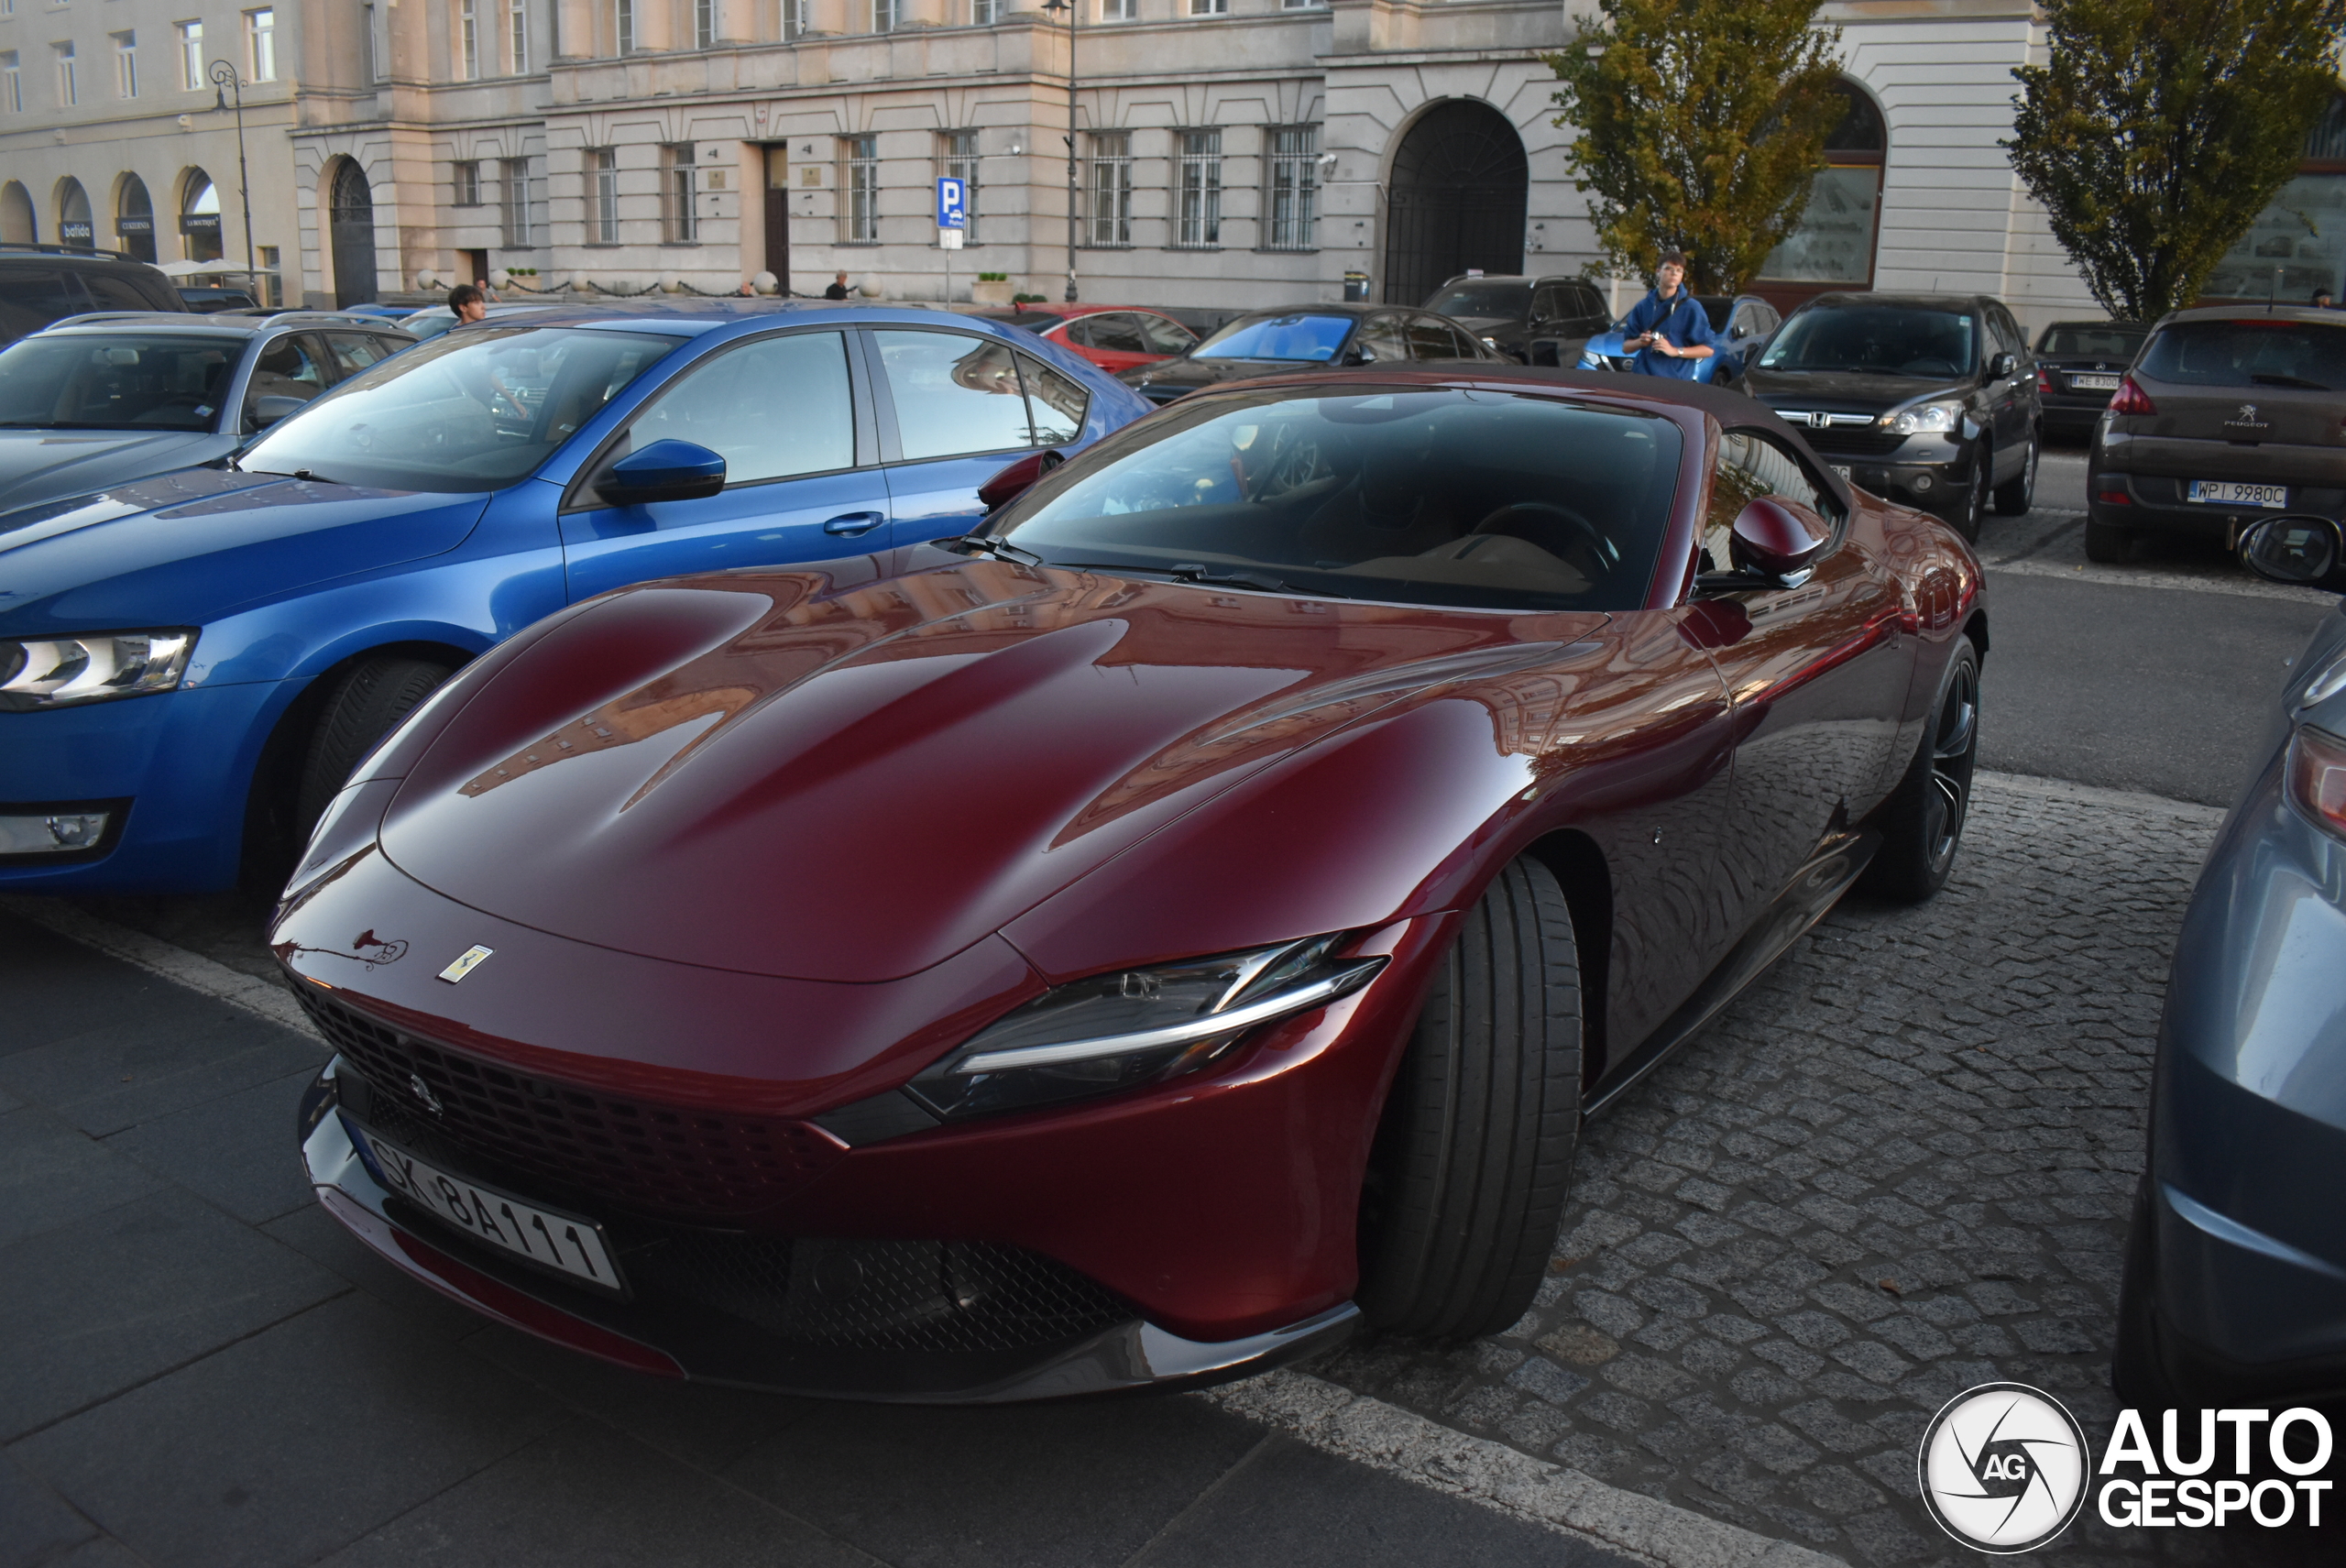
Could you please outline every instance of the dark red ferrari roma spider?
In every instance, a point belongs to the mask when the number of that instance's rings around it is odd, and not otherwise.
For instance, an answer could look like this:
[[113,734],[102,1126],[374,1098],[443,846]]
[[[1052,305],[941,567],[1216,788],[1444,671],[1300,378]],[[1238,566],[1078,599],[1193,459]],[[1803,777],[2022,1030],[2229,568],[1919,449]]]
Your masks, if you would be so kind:
[[1714,1014],[1852,884],[1921,900],[1946,880],[1966,816],[1986,632],[1979,564],[1946,523],[1853,491],[1759,403],[1690,383],[1484,366],[1273,378],[1192,396],[1049,472],[1029,458],[980,535],[828,564],[651,582],[583,603],[516,636],[451,680],[363,765],[322,823],[274,922],[273,947],[338,1054],[305,1100],[299,1133],[315,1190],[334,1216],[398,1266],[491,1317],[644,1371],[776,1389],[928,1401],[1029,1398],[1228,1377],[1328,1343],[1359,1322],[1429,1337],[1501,1330],[1531,1301],[1565,1205],[1578,1130]]

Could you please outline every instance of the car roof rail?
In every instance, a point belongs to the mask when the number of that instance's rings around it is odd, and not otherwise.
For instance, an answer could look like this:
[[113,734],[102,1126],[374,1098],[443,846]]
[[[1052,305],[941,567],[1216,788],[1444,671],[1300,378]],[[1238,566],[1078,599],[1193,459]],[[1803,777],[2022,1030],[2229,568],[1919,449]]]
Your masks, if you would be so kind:
[[81,313],[52,321],[38,330],[44,331],[62,326],[159,319],[167,324],[187,324],[195,318],[192,313],[159,311],[108,311]]
[[50,243],[18,241],[0,241],[0,255],[34,254],[48,256],[83,258],[130,262],[141,265],[150,265],[126,252]]

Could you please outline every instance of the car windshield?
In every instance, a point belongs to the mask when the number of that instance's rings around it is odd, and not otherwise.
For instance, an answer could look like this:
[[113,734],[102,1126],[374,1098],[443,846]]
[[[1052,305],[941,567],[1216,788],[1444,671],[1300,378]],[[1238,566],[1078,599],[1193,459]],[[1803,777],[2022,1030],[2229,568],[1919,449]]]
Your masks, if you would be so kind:
[[1936,378],[1962,376],[1973,370],[1977,333],[1974,316],[1968,313],[1916,307],[1850,306],[1802,309],[1780,330],[1760,364],[1762,369],[1784,371],[1843,371]]
[[214,427],[219,406],[247,342],[242,336],[123,333],[101,334],[72,334],[23,338],[0,351],[0,427],[24,428],[207,431]]
[[1671,511],[1683,445],[1678,426],[1663,417],[1540,396],[1483,390],[1367,391],[1356,386],[1320,391],[1268,390],[1177,404],[1044,481],[1013,505],[1001,528],[1010,543],[1051,564],[1337,598],[1497,609],[1630,609],[1643,605]]
[[1277,360],[1324,363],[1333,359],[1354,325],[1354,317],[1344,314],[1325,315],[1289,313],[1272,316],[1245,318],[1226,325],[1192,351],[1191,357]]
[[2248,319],[2176,323],[2158,332],[2143,350],[2136,370],[2152,379],[2181,385],[2241,388],[2253,386],[2329,390],[2346,389],[2346,327],[2300,321]]
[[288,474],[307,473],[322,480],[396,490],[479,491],[499,488],[524,477],[648,367],[678,345],[677,337],[573,327],[482,327],[441,336],[385,360],[273,428],[239,456],[247,470]]
[[2057,324],[2048,329],[2037,351],[2041,356],[2057,358],[2087,358],[2121,363],[2130,362],[2140,349],[2148,331],[2143,327],[2089,323],[2082,324]]
[[1528,313],[1532,292],[1531,283],[1474,280],[1452,284],[1440,291],[1422,307],[1434,313],[1457,318],[1498,318],[1519,319]]

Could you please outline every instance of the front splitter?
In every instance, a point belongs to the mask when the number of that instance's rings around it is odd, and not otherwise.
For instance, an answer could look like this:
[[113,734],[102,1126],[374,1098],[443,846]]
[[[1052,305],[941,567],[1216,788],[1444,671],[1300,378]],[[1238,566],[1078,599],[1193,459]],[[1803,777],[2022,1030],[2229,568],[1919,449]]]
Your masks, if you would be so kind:
[[904,1352],[795,1344],[716,1311],[661,1310],[641,1302],[605,1301],[542,1279],[527,1267],[487,1255],[485,1248],[400,1214],[398,1199],[369,1170],[335,1107],[338,1058],[325,1068],[304,1097],[301,1125],[310,1129],[301,1148],[311,1179],[328,1212],[378,1255],[411,1277],[488,1318],[588,1355],[652,1375],[803,1396],[930,1404],[1007,1403],[1202,1386],[1243,1377],[1339,1343],[1358,1325],[1359,1310],[1351,1302],[1281,1329],[1227,1342],[1191,1342],[1137,1318],[1068,1343],[1016,1352]]

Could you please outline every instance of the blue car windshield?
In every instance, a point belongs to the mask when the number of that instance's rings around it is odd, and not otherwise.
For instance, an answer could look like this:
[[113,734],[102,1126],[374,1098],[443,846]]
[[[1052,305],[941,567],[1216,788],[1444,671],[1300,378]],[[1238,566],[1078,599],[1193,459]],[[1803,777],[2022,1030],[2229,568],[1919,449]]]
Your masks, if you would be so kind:
[[320,480],[394,490],[467,492],[499,488],[523,478],[680,340],[670,335],[570,327],[483,327],[444,334],[381,362],[267,432],[238,457],[244,470],[310,476]]
[[1683,447],[1679,426],[1657,415],[1540,396],[1459,389],[1371,391],[1343,384],[1307,392],[1288,389],[1189,400],[1117,433],[1014,501],[999,530],[1014,546],[1055,565],[1328,598],[1511,610],[1624,610],[1642,608],[1670,521]]
[[102,429],[149,432],[203,432],[214,429],[221,400],[247,343],[242,336],[120,333],[24,337],[0,351],[0,428]]
[[1354,324],[1353,316],[1295,313],[1240,320],[1221,329],[1193,351],[1190,357],[1273,360],[1321,363],[1332,361]]

